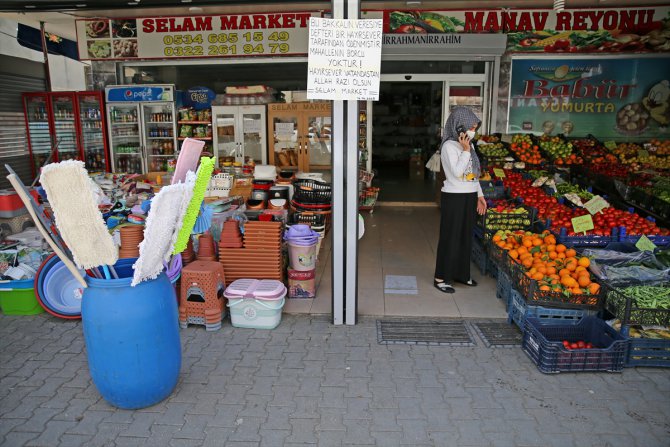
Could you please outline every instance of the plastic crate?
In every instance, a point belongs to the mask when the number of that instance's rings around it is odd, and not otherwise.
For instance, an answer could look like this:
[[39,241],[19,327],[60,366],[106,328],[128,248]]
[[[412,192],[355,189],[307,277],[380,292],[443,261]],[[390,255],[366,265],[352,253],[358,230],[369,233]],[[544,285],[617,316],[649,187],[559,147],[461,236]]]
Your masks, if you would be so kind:
[[511,268],[512,273],[511,277],[516,289],[525,299],[528,304],[540,306],[573,309],[582,309],[599,311],[603,309],[605,296],[604,287],[601,287],[598,293],[594,295],[588,294],[566,294],[561,292],[549,291],[541,291],[537,281],[530,278],[525,274],[525,269],[517,263],[512,263]]
[[471,262],[475,264],[479,269],[483,276],[486,274],[487,260],[486,252],[484,246],[477,238],[473,238],[472,242],[471,255]]
[[648,209],[651,202],[652,196],[644,190],[639,188],[633,187],[631,191],[627,200],[632,204],[637,206],[641,208]]
[[629,348],[625,363],[625,367],[634,367],[638,366],[647,367],[657,367],[670,368],[670,340],[660,339],[638,338],[629,338]]
[[650,203],[650,210],[661,218],[670,220],[670,202],[662,200],[659,197],[653,196]]
[[499,247],[493,243],[488,245],[488,254],[489,258],[497,267],[497,271],[506,273],[508,277],[511,276],[510,266],[512,261],[508,254],[508,251],[503,249]]
[[496,297],[506,303],[508,305],[511,294],[512,286],[512,282],[511,278],[509,274],[499,269],[496,285]]
[[508,323],[514,322],[523,332],[525,329],[525,322],[528,317],[533,317],[541,320],[546,323],[555,323],[576,324],[583,318],[587,316],[597,316],[598,312],[578,309],[565,309],[528,305],[522,296],[516,290],[512,289],[510,296],[508,308]]
[[[588,371],[619,372],[623,369],[628,351],[629,341],[599,318],[589,316],[583,318],[576,324],[557,323],[553,322],[547,323],[535,317],[528,317],[525,322],[525,329],[521,346],[524,351],[543,373],[573,372]],[[582,341],[591,343],[597,348],[568,350],[563,345],[563,339],[572,342]]]
[[[618,242],[626,242],[634,244],[640,239],[641,235],[627,235],[627,227],[619,227],[618,234]],[[670,245],[670,236],[647,235],[647,238],[654,243],[657,247],[662,247]]]
[[485,233],[492,234],[500,230],[531,230],[535,217],[535,209],[523,206],[519,208],[525,211],[521,213],[500,213],[490,209],[486,211],[485,215],[478,218],[478,225],[483,228]]
[[[606,281],[603,286],[604,294],[606,298],[606,309],[621,321],[623,326],[638,325],[653,325],[670,326],[670,310],[666,309],[656,309],[639,307],[634,298],[626,294],[626,288],[622,287],[614,287]],[[670,287],[670,284],[665,284],[665,287]]]
[[557,243],[572,247],[603,247],[612,242],[618,241],[618,230],[614,229],[612,230],[612,234],[608,236],[588,235],[567,235],[567,228],[561,228],[558,232],[553,229],[551,231],[557,239]]
[[493,200],[498,199],[503,199],[507,198],[507,191],[503,184],[499,181],[480,181],[480,185],[485,198]]
[[497,278],[498,276],[498,269],[497,264],[492,261],[488,256],[487,259],[487,263],[486,270],[488,275],[493,278]]
[[294,181],[294,189],[293,200],[301,203],[310,204],[330,204],[332,199],[332,188],[331,184],[311,179],[303,179]]
[[33,315],[43,313],[44,310],[39,303],[35,294],[33,278],[26,280],[6,280],[0,281],[0,307],[5,315]]

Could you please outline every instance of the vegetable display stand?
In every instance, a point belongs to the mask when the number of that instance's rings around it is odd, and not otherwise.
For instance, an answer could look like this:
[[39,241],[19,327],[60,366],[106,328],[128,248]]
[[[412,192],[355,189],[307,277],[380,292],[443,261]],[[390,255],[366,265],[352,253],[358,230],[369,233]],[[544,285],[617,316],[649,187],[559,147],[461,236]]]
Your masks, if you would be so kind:
[[622,326],[639,325],[649,325],[670,326],[670,306],[666,303],[670,302],[670,284],[665,284],[658,286],[644,286],[614,287],[605,281],[604,286],[606,293],[606,309],[621,321]]
[[485,237],[490,238],[492,234],[500,230],[530,230],[535,219],[536,210],[533,208],[521,206],[514,211],[500,212],[488,208],[484,216],[479,217],[476,224],[484,229]]
[[525,322],[528,317],[532,317],[540,319],[544,323],[553,323],[576,324],[584,317],[589,316],[597,316],[598,312],[578,309],[562,309],[528,305],[520,294],[512,288],[510,296],[508,308],[508,323],[515,323],[523,332],[525,329]]
[[[618,242],[629,242],[635,244],[641,238],[641,234],[629,235],[627,227],[619,227],[618,234]],[[657,246],[661,247],[670,246],[670,236],[654,235],[647,235],[647,238]]]
[[[588,371],[621,372],[628,352],[629,342],[615,330],[609,326],[602,320],[596,317],[584,317],[576,324],[547,324],[537,318],[528,317],[525,324],[526,328],[523,337],[522,348],[542,373],[577,372]],[[591,343],[594,347],[590,349],[570,349],[564,346],[564,341],[575,343],[579,341]]]
[[134,287],[130,286],[133,271],[130,263],[124,263],[122,259],[115,267],[120,279],[107,280],[87,277],[88,287],[84,291],[82,306],[82,321],[90,372],[94,384],[104,399],[114,406],[125,409],[138,409],[156,404],[169,396],[177,383],[181,364],[181,350],[175,289],[164,272],[156,279],[143,282]]

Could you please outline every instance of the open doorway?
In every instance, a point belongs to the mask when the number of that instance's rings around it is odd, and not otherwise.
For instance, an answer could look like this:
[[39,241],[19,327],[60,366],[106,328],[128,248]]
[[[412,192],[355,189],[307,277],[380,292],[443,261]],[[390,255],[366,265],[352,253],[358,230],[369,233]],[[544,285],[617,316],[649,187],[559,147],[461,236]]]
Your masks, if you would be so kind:
[[434,198],[436,176],[425,168],[426,162],[439,146],[443,99],[443,82],[399,82],[381,82],[379,101],[373,103],[372,152],[372,165],[376,172],[376,184],[381,188],[379,200],[386,202],[432,202]]

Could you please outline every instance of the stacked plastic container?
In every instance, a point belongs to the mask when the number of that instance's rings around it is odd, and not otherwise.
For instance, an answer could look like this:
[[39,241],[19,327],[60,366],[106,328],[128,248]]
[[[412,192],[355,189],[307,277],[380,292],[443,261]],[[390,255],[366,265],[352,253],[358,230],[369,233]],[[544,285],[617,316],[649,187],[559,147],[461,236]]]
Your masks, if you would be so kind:
[[231,322],[234,327],[261,329],[273,329],[279,325],[284,304],[287,290],[282,282],[275,280],[237,279],[226,288],[224,295],[228,300]]
[[317,255],[317,245],[320,239],[320,235],[305,224],[297,224],[291,226],[285,233],[284,238],[288,244],[289,262],[288,276],[289,284],[289,298],[315,298],[315,274]]

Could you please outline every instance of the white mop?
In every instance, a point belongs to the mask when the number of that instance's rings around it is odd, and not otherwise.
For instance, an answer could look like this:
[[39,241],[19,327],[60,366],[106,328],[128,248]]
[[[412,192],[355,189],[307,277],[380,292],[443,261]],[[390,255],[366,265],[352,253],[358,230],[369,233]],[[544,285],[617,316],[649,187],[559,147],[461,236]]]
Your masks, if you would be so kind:
[[144,240],[139,244],[140,255],[134,266],[134,275],[130,286],[134,286],[145,280],[158,278],[164,267],[163,263],[168,261],[172,252],[187,209],[193,195],[196,177],[195,172],[187,171],[185,178],[185,182],[173,184],[162,188],[152,200],[151,207],[144,231]]
[[118,251],[109,232],[102,216],[98,208],[94,192],[94,184],[84,167],[84,163],[77,160],[70,160],[57,163],[49,164],[42,168],[40,179],[41,185],[45,190],[55,218],[55,222],[60,234],[72,253],[75,263],[81,268],[86,269],[115,264],[118,258]]

